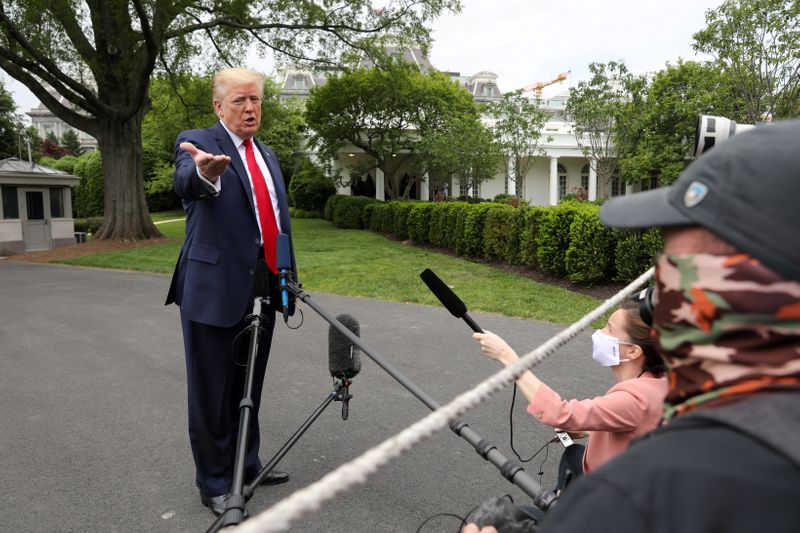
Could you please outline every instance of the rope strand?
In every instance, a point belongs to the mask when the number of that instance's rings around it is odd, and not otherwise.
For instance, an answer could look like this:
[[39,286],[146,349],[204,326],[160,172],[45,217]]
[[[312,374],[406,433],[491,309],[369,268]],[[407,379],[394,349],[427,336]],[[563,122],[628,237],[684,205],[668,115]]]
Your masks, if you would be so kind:
[[500,390],[514,382],[526,370],[536,365],[572,339],[606,312],[626,299],[654,275],[654,267],[649,270],[603,303],[520,359],[517,363],[498,372],[425,417],[349,462],[342,465],[317,481],[294,493],[258,515],[252,517],[232,530],[240,533],[261,532],[278,532],[288,530],[291,524],[303,516],[317,510],[324,503],[355,486],[365,483],[368,477],[391,460],[404,454],[414,446],[447,426],[449,422],[481,403]]

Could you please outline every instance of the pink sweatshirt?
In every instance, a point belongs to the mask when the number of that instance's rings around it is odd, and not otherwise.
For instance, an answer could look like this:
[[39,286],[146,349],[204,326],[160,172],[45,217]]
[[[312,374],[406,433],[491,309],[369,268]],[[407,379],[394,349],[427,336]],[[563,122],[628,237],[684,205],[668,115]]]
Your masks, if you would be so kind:
[[545,424],[568,431],[591,431],[583,459],[584,473],[591,472],[626,449],[632,439],[648,432],[656,426],[662,415],[663,403],[668,387],[667,377],[656,378],[649,372],[638,378],[626,380],[616,384],[603,396],[585,400],[562,400],[558,394],[543,383],[528,406],[528,412]]

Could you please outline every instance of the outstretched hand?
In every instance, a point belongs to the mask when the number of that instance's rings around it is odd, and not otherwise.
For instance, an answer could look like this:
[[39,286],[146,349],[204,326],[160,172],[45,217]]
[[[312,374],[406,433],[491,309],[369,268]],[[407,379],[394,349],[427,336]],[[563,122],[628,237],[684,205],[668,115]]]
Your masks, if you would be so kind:
[[190,142],[184,142],[179,145],[179,148],[187,152],[193,159],[201,175],[212,183],[215,183],[219,177],[227,168],[231,160],[229,156],[225,155],[214,155],[199,149]]

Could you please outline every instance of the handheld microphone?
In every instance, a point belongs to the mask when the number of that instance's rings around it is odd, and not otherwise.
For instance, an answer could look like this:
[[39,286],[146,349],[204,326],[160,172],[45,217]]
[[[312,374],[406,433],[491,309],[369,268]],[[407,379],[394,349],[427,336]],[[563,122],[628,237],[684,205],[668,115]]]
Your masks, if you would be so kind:
[[420,275],[421,279],[454,317],[463,319],[470,327],[474,332],[485,333],[468,314],[466,305],[434,272],[429,269],[425,269]]
[[278,271],[279,285],[284,322],[288,323],[289,300],[288,291],[286,287],[287,280],[290,276],[292,266],[289,240],[289,236],[283,232],[277,235],[276,244],[276,266]]
[[[331,376],[342,381],[341,399],[342,403],[342,419],[347,421],[349,410],[349,401],[352,396],[349,392],[350,379],[354,377],[359,373],[361,368],[360,351],[351,341],[333,326],[329,327],[329,371]],[[340,323],[356,336],[360,336],[360,326],[357,320],[349,314],[343,314],[335,317]]]

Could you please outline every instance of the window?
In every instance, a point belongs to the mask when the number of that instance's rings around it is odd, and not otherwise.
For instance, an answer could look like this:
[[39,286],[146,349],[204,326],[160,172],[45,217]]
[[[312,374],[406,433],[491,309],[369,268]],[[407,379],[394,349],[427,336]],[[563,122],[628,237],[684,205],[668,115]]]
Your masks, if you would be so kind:
[[566,168],[561,164],[557,165],[558,176],[559,200],[563,199],[567,192],[567,173]]
[[305,76],[303,75],[295,75],[293,80],[294,84],[293,89],[297,90],[306,88],[305,87]]
[[44,211],[44,206],[43,195],[41,191],[26,191],[27,217],[28,220],[45,220]]
[[582,167],[581,172],[581,187],[586,191],[588,191],[589,185],[589,174],[590,170],[589,168],[589,164],[587,164]]
[[17,187],[2,186],[2,207],[3,219],[19,219],[19,212],[17,194]]
[[617,174],[613,174],[611,181],[611,195],[612,197],[624,195],[625,191],[625,183],[621,180]]
[[50,202],[51,218],[62,218],[65,216],[64,213],[63,188],[50,188]]
[[658,188],[658,177],[652,177],[649,179],[643,179],[641,182],[641,190],[643,191],[652,190]]

